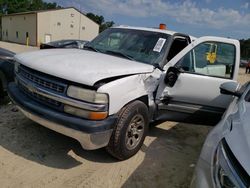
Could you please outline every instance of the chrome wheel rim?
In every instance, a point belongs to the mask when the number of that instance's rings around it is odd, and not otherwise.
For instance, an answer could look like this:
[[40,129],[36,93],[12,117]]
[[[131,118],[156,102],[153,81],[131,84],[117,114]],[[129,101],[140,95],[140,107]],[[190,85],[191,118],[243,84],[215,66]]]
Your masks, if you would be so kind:
[[128,128],[126,132],[126,137],[125,142],[127,149],[131,150],[137,147],[141,140],[143,136],[144,132],[145,125],[143,116],[139,114],[138,114],[134,116],[130,122]]

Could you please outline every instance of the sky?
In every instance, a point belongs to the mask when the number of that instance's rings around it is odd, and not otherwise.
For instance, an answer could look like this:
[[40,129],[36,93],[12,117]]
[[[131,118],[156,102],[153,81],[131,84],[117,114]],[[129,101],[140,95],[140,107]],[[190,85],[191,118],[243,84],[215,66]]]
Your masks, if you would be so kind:
[[196,37],[205,36],[217,36],[228,37],[238,39],[245,39],[250,38],[250,0],[69,0],[45,0],[48,2],[55,2],[64,7],[74,7],[80,10],[84,13],[92,12],[93,14],[103,15],[106,21],[114,21],[116,25],[142,26],[145,27],[157,27],[161,23],[165,23],[170,31],[171,30],[191,35]]

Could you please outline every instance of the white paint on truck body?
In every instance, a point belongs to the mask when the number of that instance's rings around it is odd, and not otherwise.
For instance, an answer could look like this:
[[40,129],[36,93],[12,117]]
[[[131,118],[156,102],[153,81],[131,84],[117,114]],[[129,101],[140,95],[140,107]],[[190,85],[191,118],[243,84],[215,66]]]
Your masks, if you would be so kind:
[[100,87],[97,91],[103,93],[108,93],[109,95],[109,115],[115,114],[115,113],[119,112],[119,110],[127,104],[134,100],[144,96],[148,96],[148,104],[150,105],[154,104],[153,93],[156,89],[159,83],[159,79],[162,73],[162,72],[155,68],[154,72],[145,74],[140,74],[134,75],[120,79],[114,81],[106,84]]
[[154,67],[150,65],[113,56],[95,52],[85,50],[73,49],[49,49],[47,50],[43,50],[25,53],[16,55],[15,58],[16,61],[28,67],[44,73],[68,80],[74,82],[90,86],[92,86],[98,81],[107,78],[126,75],[147,73],[153,71]]
[[[97,91],[109,94],[109,115],[117,113],[124,106],[130,102],[143,96],[147,96],[149,105],[155,105],[155,101],[159,101],[163,97],[173,97],[180,101],[187,102],[204,105],[209,105],[217,107],[225,107],[228,103],[226,97],[216,98],[220,96],[219,89],[220,84],[232,80],[230,79],[219,79],[212,77],[201,75],[194,75],[181,73],[174,87],[170,87],[166,86],[163,79],[169,67],[173,67],[181,58],[196,46],[203,42],[212,41],[234,44],[236,48],[236,53],[234,74],[233,81],[237,78],[239,60],[240,56],[239,47],[239,41],[230,39],[215,37],[204,37],[198,38],[190,37],[193,41],[172,59],[163,67],[164,71],[161,71],[153,66],[135,61],[130,60],[114,56],[86,50],[72,49],[52,49],[20,54],[15,56],[16,61],[35,70],[51,75],[80,84],[91,86],[100,81],[104,80],[104,85],[100,86]],[[167,33],[173,36],[176,32],[165,30],[131,27],[122,26],[118,28]],[[114,81],[110,81],[106,82],[105,79],[117,77]],[[154,99],[153,92],[157,91],[157,95]],[[195,89],[204,87],[199,91]],[[197,87],[200,83],[202,87]]]

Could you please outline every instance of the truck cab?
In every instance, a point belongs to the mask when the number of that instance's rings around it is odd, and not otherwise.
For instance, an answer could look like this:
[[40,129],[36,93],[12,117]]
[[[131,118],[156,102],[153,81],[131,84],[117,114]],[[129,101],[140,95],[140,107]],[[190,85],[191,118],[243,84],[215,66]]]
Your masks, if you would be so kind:
[[84,149],[90,150],[105,147],[110,154],[121,160],[127,159],[137,153],[141,147],[147,133],[150,122],[171,120],[184,122],[211,123],[218,121],[231,100],[231,97],[220,94],[219,87],[224,82],[236,82],[240,58],[240,52],[239,41],[231,39],[215,37],[207,37],[195,38],[191,36],[167,30],[124,26],[120,26],[105,30],[92,41],[85,45],[84,50],[74,49],[52,49],[15,55],[15,71],[16,77],[15,82],[9,84],[8,91],[10,97],[27,117],[40,124],[53,130],[78,140]]

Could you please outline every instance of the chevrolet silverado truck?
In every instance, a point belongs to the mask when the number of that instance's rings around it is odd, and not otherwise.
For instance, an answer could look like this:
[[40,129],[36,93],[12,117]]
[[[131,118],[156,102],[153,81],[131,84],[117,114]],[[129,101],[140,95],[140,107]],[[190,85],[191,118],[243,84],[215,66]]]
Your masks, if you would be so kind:
[[[148,130],[149,123],[159,121],[173,120],[171,121],[205,123],[218,121],[231,100],[230,96],[220,94],[219,88],[222,83],[236,81],[238,73],[240,58],[240,46],[237,40],[215,37],[207,37],[195,38],[191,36],[167,30],[124,26],[118,26],[106,30],[89,43],[85,45],[84,50],[74,49],[53,49],[24,53],[15,56],[15,81],[8,85],[9,96],[25,115],[32,120],[48,128],[78,140],[84,149],[91,150],[105,147],[110,154],[120,160],[124,160],[136,154],[142,145]],[[216,45],[216,50],[210,50]]]

